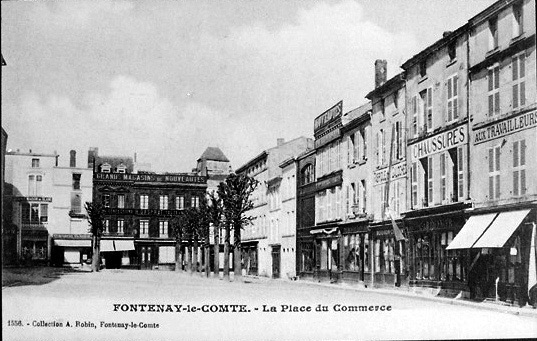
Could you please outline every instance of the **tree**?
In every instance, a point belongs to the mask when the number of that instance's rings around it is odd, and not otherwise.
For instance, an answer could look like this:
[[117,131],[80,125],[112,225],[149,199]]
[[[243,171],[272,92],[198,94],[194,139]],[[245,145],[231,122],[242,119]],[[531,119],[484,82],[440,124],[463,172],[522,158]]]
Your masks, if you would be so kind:
[[100,262],[100,241],[102,234],[104,230],[104,211],[103,206],[99,203],[86,202],[85,207],[88,217],[88,222],[90,226],[89,232],[91,233],[92,237],[93,254],[92,257],[92,272],[99,272]]
[[213,265],[214,269],[214,273],[217,278],[219,277],[219,260],[220,246],[219,233],[222,222],[223,209],[222,205],[222,201],[214,191],[209,193],[207,198],[208,204],[207,209],[208,213],[209,223],[212,227],[214,232],[214,260]]
[[172,233],[175,240],[175,271],[182,271],[182,253],[181,251],[182,247],[183,239],[186,229],[186,222],[182,214],[181,215],[175,216],[171,219],[171,223]]
[[198,234],[202,241],[203,239],[203,249],[204,255],[203,257],[204,261],[203,268],[205,272],[205,276],[209,277],[210,269],[209,263],[210,253],[210,233],[211,215],[209,202],[206,196],[203,196],[200,201],[199,207],[197,210],[198,230]]
[[229,262],[229,232],[233,228],[234,238],[234,273],[235,279],[239,280],[241,277],[242,266],[241,265],[241,230],[254,219],[250,216],[246,215],[246,212],[252,209],[254,205],[250,198],[252,193],[258,185],[258,181],[246,175],[241,174],[239,175],[232,173],[227,177],[225,181],[219,184],[218,189],[218,195],[222,201],[225,220],[226,233],[224,251],[224,274],[226,274],[226,263]]

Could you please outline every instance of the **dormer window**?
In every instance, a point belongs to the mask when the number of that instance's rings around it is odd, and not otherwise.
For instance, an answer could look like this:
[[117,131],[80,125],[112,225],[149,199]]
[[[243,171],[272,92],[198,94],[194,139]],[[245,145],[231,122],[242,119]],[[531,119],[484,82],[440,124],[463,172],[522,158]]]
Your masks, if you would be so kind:
[[124,174],[126,173],[126,166],[123,164],[121,164],[117,166],[116,171],[117,173]]
[[101,165],[101,172],[104,173],[110,173],[111,171],[111,165],[107,163]]

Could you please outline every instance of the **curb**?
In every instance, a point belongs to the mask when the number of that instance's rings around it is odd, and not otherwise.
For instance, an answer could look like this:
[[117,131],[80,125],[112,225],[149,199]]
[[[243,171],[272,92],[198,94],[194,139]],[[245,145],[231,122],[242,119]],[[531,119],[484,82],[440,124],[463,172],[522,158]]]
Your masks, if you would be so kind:
[[387,289],[377,288],[372,289],[368,288],[354,287],[347,285],[325,283],[303,280],[291,281],[279,279],[263,278],[256,276],[242,276],[251,280],[254,282],[263,282],[278,281],[295,285],[309,285],[320,286],[338,289],[365,292],[375,292],[379,294],[411,298],[426,301],[431,301],[445,304],[463,306],[476,309],[486,310],[534,318],[537,318],[537,309],[533,309],[528,307],[518,307],[501,305],[493,303],[478,303],[462,299],[454,299],[439,297],[421,295],[408,291],[391,290]]

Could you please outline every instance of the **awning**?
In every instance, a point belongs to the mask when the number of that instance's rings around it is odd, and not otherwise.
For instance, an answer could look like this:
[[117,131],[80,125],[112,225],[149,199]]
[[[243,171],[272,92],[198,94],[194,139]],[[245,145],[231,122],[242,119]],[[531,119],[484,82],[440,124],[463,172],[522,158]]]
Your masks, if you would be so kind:
[[504,246],[507,241],[512,235],[530,211],[530,209],[525,209],[525,210],[502,212],[494,221],[479,240],[474,244],[473,248],[500,248]]
[[116,251],[124,251],[135,250],[133,240],[114,240],[115,250]]
[[467,249],[472,248],[473,245],[490,225],[491,223],[498,214],[499,213],[491,213],[489,214],[477,215],[471,216],[446,249],[446,250],[461,249]]
[[115,251],[113,240],[101,240],[100,243],[100,251],[102,252]]
[[91,240],[71,239],[56,239],[55,238],[54,243],[56,246],[65,247],[91,247]]

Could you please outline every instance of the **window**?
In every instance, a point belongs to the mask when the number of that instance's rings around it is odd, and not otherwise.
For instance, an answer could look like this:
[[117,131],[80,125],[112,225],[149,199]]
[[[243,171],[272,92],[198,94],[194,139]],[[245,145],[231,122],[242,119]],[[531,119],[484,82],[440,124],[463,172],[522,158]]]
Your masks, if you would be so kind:
[[160,195],[159,198],[159,209],[162,210],[167,210],[168,208],[168,196],[166,195]]
[[40,222],[47,222],[48,220],[48,204],[40,204]]
[[199,208],[199,197],[197,196],[192,196],[191,201],[191,207],[197,208],[198,206]]
[[31,223],[35,223],[35,224],[39,223],[39,204],[35,203],[31,203],[33,204],[30,204],[30,219]]
[[412,164],[411,171],[411,200],[412,208],[416,208],[418,204],[418,189],[417,162],[413,162]]
[[33,158],[32,161],[32,168],[39,168],[40,166],[40,159],[36,158]]
[[29,175],[28,180],[28,196],[41,196],[42,194],[42,176],[40,175]]
[[110,232],[110,221],[109,219],[105,219],[104,224],[104,232],[105,234],[109,234]]
[[72,174],[72,182],[73,190],[80,190],[80,186],[81,174],[77,173],[73,173],[75,174]]
[[444,201],[447,199],[446,182],[446,157],[445,153],[441,153],[440,156],[440,182],[441,196],[441,200]]
[[101,172],[106,173],[110,173],[111,171],[111,165],[107,163],[105,163],[101,165]]
[[148,209],[148,195],[140,195],[140,209]]
[[349,165],[354,163],[354,162],[356,158],[356,147],[357,141],[355,141],[355,134],[351,134],[348,136],[347,143],[347,162]]
[[28,180],[28,196],[35,196],[36,194],[36,186],[35,175],[29,175]]
[[386,149],[385,142],[385,133],[383,129],[380,129],[380,130],[377,135],[377,164],[378,166],[382,166],[384,164],[385,160]]
[[464,147],[459,147],[455,150],[457,150],[457,180],[455,186],[459,186],[457,188],[456,194],[457,192],[457,197],[460,201],[464,199],[465,190],[464,192],[464,172],[465,166],[464,159],[465,161],[464,154]]
[[159,221],[159,236],[162,238],[168,238],[168,221]]
[[367,193],[366,184],[365,180],[361,180],[360,184],[361,186],[361,193],[360,208],[363,213],[367,212],[366,211],[366,203]]
[[361,148],[360,149],[360,159],[362,160],[366,160],[367,158],[367,141],[366,128],[364,127],[359,130],[360,136],[360,140],[359,140]]
[[424,60],[419,63],[419,73],[421,77],[425,77],[427,73],[426,64],[426,60]]
[[145,237],[145,238],[149,237],[149,230],[148,232],[149,226],[149,220],[140,220],[139,222],[139,226],[140,236],[141,238]]
[[450,62],[454,61],[456,58],[456,42],[453,42],[449,44],[448,49],[448,54]]
[[176,210],[183,210],[185,207],[184,203],[185,203],[184,197],[183,196],[179,196],[177,197],[176,198]]
[[522,3],[518,3],[513,6],[513,38],[515,38],[519,36],[523,33],[523,16]]
[[394,147],[395,151],[394,156],[396,160],[402,159],[404,156],[404,148],[405,148],[404,144],[402,122],[398,121],[394,124],[395,135],[394,142],[395,146]]
[[82,201],[80,193],[78,193],[74,192],[76,193],[71,193],[71,212],[74,213],[81,213],[81,211]]
[[497,22],[497,18],[493,18],[489,20],[489,50],[493,50],[497,48],[498,46],[498,37]]
[[108,208],[110,207],[110,195],[108,194],[104,194],[103,196],[102,194],[102,199],[103,207]]
[[420,234],[415,237],[414,245],[415,251],[414,250],[415,258],[414,257],[415,264],[414,268],[416,273],[412,275],[416,279],[425,279],[434,278],[434,269],[433,254],[431,248],[431,239],[429,234]]
[[521,107],[525,105],[525,83],[524,79],[525,75],[525,54],[524,52],[512,58],[512,73],[513,87],[512,85],[513,92],[512,105],[513,109]]
[[123,194],[118,194],[117,197],[118,202],[117,203],[117,208],[125,208],[125,195]]
[[396,90],[393,95],[393,101],[395,109],[398,110],[399,106],[399,101],[398,103],[399,97],[399,90]]
[[427,172],[427,204],[432,205],[434,200],[433,199],[433,185],[434,181],[433,176],[433,157],[429,155],[427,162],[427,167],[428,165]]
[[117,224],[117,234],[119,235],[123,235],[124,233],[124,220],[122,219],[118,219]]
[[380,104],[380,111],[383,119],[385,116],[385,100],[383,97],[380,101],[379,106]]
[[418,134],[418,111],[417,96],[413,96],[412,99],[411,103],[412,119],[412,136],[417,138]]
[[448,93],[447,98],[447,122],[450,122],[458,118],[458,77],[459,76],[455,75],[448,79],[447,88]]
[[489,162],[489,200],[499,199],[500,195],[500,145],[495,147],[489,148],[489,156],[488,154]]
[[499,66],[497,65],[488,69],[488,115],[491,116],[498,114],[500,110],[499,82]]
[[526,145],[525,140],[521,140],[513,142],[513,196],[520,196],[525,195],[526,191],[526,171],[525,173]]
[[423,90],[420,94],[421,99],[423,106],[422,116],[423,115],[421,122],[425,123],[424,124],[424,130],[427,131],[431,131],[433,127],[432,116],[433,111],[432,92],[432,88],[427,88],[429,89]]

